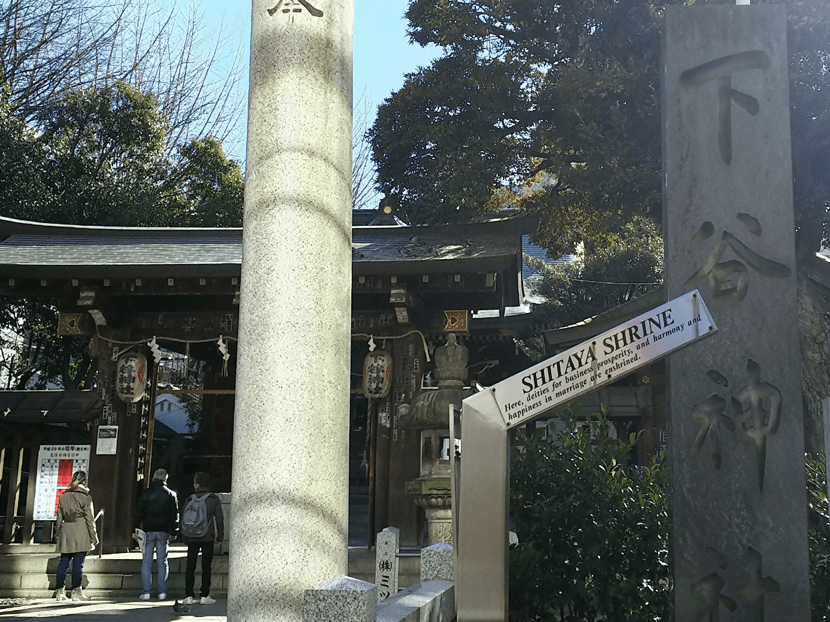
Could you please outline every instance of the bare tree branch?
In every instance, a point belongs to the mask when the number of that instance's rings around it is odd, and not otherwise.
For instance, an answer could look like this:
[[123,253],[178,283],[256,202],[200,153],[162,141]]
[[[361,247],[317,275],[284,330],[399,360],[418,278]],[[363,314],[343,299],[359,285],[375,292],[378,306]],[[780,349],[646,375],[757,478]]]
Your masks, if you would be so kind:
[[380,197],[376,184],[376,176],[372,154],[371,144],[367,133],[373,120],[374,108],[364,92],[353,108],[353,159],[352,182],[352,209],[369,209],[377,207]]
[[209,135],[221,141],[225,140],[241,121],[246,100],[242,85],[244,75],[243,46],[224,24],[218,33],[211,33],[195,2],[183,8],[180,2],[159,0],[57,0],[47,3],[37,0],[5,0],[0,6],[0,80],[9,93],[9,100],[18,115],[31,124],[42,105],[70,91],[91,87],[109,87],[120,81],[157,97],[169,125],[167,155],[175,155],[179,147],[196,137]]

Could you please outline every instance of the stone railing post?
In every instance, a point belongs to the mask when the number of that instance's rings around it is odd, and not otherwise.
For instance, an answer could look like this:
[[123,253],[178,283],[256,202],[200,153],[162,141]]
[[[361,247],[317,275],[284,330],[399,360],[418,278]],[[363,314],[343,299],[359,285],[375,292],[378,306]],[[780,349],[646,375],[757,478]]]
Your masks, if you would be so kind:
[[446,581],[454,581],[453,560],[453,546],[447,543],[442,542],[425,548],[421,550],[420,581],[422,582],[439,580]]
[[375,574],[375,584],[377,588],[377,601],[379,602],[397,593],[399,584],[399,563],[398,559],[400,531],[397,527],[387,527],[377,534],[376,541]]
[[303,600],[303,622],[376,622],[377,612],[377,605],[376,588],[373,584],[346,576],[340,576],[325,583],[317,588],[306,590]]

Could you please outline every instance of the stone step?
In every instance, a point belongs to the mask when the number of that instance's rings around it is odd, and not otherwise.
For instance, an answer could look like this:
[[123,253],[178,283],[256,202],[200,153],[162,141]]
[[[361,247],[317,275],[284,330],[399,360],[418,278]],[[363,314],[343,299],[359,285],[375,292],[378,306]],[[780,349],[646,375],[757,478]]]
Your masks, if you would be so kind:
[[[53,593],[55,574],[59,558],[52,545],[6,545],[5,552],[0,549],[0,598],[49,598]],[[123,597],[127,594],[139,594],[141,590],[141,557],[138,552],[107,555],[101,558],[95,554],[87,555],[84,566],[84,592],[94,598]],[[184,576],[186,564],[186,548],[182,545],[172,545],[168,557],[170,572],[168,583],[168,591],[174,598],[184,594]],[[374,552],[366,549],[349,549],[349,576],[369,582],[375,582],[375,563]],[[214,556],[212,566],[211,593],[222,596],[227,594],[229,559],[227,555]],[[399,584],[402,589],[419,581],[420,555],[403,554],[399,558],[400,574]],[[196,588],[200,586],[201,563],[196,568]]]
[[[140,588],[137,590],[126,590],[122,589],[112,590],[106,590],[84,589],[84,594],[94,600],[103,599],[120,599],[137,600],[141,592]],[[36,600],[53,599],[55,596],[55,590],[15,590],[12,596],[8,596],[0,595],[0,599],[27,599]],[[170,590],[167,600],[172,604],[175,599],[182,601],[184,597],[184,588],[179,589],[167,588]],[[227,599],[227,591],[216,590],[212,586],[211,591],[211,596],[217,599]],[[199,592],[199,585],[196,581],[196,595],[198,598]],[[156,600],[157,596],[154,591],[151,595],[151,600]],[[73,621],[78,618],[72,618]]]
[[0,544],[0,555],[13,554],[25,554],[54,553],[55,548],[55,544]]
[[[0,574],[11,573],[55,573],[60,559],[54,555],[50,557],[25,557],[21,559],[9,559],[0,555]],[[84,571],[89,573],[106,574],[127,574],[136,572],[141,566],[141,558],[129,559],[112,559],[106,556],[101,559],[94,557],[87,557],[84,564]],[[169,569],[170,574],[185,573],[186,558],[174,558],[168,557]],[[227,556],[214,556],[211,570],[215,573],[228,573],[228,561]],[[201,564],[197,562],[197,573],[199,573]]]
[[[84,589],[104,591],[114,591],[123,590],[140,592],[142,588],[141,574],[88,574],[84,571]],[[9,597],[4,592],[22,590],[41,590],[47,592],[54,589],[55,581],[54,574],[0,574],[0,596]],[[227,591],[227,574],[211,574],[211,591],[223,592]],[[168,576],[168,589],[172,592],[184,592],[184,574],[177,574]],[[201,584],[197,575],[196,588]],[[67,579],[71,583],[71,572]]]
[[[0,555],[0,574],[11,573],[55,573],[59,560],[58,554],[53,549],[51,553]],[[107,555],[100,558],[95,554],[87,555],[84,565],[84,571],[93,574],[128,574],[140,572],[141,564],[141,556],[139,552]],[[170,574],[184,573],[186,565],[186,549],[171,549],[168,555],[168,561]],[[212,569],[213,574],[228,574],[228,555],[216,555],[213,560]],[[197,563],[197,575],[201,572],[199,563]]]

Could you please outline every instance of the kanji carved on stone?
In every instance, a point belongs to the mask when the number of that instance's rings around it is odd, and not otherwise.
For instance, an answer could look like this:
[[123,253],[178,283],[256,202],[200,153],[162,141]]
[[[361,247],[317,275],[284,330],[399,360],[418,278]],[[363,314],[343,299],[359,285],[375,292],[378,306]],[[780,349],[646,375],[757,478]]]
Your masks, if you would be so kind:
[[279,0],[275,6],[267,11],[270,16],[272,16],[282,8],[282,13],[301,13],[304,7],[313,17],[322,17],[324,12],[311,5],[307,0]]
[[[747,246],[731,232],[724,230],[720,240],[700,267],[687,281],[687,285],[693,285],[705,280],[708,284],[711,295],[716,302],[726,303],[743,301],[748,291],[749,285],[749,268],[764,276],[781,279],[787,278],[792,274],[789,267],[764,257]],[[739,213],[736,218],[751,234],[757,237],[761,235],[761,226],[758,220],[747,214]],[[693,242],[700,243],[712,237],[715,232],[715,226],[709,221],[705,221],[693,237]],[[738,259],[720,262],[727,249],[731,250]]]
[[732,89],[732,75],[739,72],[754,69],[767,70],[772,65],[769,56],[764,51],[747,51],[715,59],[683,72],[680,77],[680,82],[684,87],[693,88],[717,80],[718,86],[717,112],[718,116],[718,145],[722,161],[727,165],[731,164],[733,152],[732,142],[731,101],[735,103],[751,115],[757,115],[760,110],[760,103],[754,96]]

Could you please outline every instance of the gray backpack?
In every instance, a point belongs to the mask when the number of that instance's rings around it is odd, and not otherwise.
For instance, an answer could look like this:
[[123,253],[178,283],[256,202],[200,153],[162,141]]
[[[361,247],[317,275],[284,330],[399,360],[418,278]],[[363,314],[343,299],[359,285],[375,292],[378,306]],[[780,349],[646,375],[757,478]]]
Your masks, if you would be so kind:
[[182,535],[188,538],[202,538],[207,534],[209,527],[209,522],[205,500],[210,494],[199,496],[195,493],[189,497],[182,514],[181,529]]

